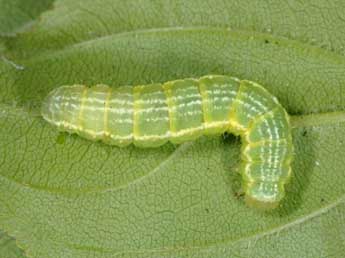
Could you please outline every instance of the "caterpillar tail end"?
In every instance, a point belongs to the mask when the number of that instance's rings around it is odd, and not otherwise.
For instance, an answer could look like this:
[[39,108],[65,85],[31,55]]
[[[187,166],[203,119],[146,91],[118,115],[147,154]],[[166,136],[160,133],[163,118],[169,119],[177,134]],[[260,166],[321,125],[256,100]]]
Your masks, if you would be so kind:
[[80,85],[75,85],[71,86],[63,86],[55,89],[50,92],[42,102],[41,110],[41,114],[43,118],[51,124],[55,125],[61,131],[75,132],[76,121],[78,118],[80,101],[80,97],[85,87]]
[[[60,109],[60,106],[57,106],[56,96],[58,95],[59,89],[58,89],[50,92],[45,98],[42,103],[41,110],[41,114],[44,119],[49,122],[52,123],[54,114],[59,107]],[[53,109],[55,108],[56,110]]]

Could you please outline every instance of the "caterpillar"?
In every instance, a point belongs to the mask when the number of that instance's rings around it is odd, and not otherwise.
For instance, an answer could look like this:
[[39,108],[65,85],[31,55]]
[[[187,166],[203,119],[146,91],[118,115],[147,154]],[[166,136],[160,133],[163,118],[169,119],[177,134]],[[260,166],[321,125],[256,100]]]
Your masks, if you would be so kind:
[[193,140],[202,135],[211,135],[229,132],[240,136],[242,142],[240,172],[242,176],[242,186],[245,196],[245,200],[248,205],[264,209],[272,209],[278,206],[285,194],[285,185],[291,176],[291,164],[293,153],[293,148],[290,123],[288,114],[275,97],[257,83],[232,77],[219,75],[209,75],[196,79],[183,79],[146,85],[134,86],[122,86],[115,89],[105,85],[97,85],[90,88],[82,85],[62,86],[49,93],[42,104],[41,113],[44,119],[56,126],[59,130],[77,134],[90,140],[100,140],[105,143],[122,147],[132,143],[139,147],[157,147],[169,141],[175,144]]

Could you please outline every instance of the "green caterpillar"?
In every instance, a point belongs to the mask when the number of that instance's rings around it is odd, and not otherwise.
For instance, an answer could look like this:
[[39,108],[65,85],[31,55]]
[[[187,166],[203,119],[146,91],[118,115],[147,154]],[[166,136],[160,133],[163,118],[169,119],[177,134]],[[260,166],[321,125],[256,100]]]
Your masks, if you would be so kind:
[[230,132],[241,136],[242,143],[241,166],[241,172],[246,201],[248,205],[265,209],[276,208],[285,194],[284,186],[291,176],[291,165],[293,149],[289,117],[284,108],[279,104],[278,100],[261,86],[253,82],[226,76],[210,75],[195,79],[186,79],[133,87],[125,86],[114,89],[104,85],[99,85],[89,88],[83,85],[63,86],[52,91],[43,102],[41,113],[45,120],[56,126],[62,131],[74,133],[91,140],[101,140],[109,145],[126,146],[132,143],[140,147],[157,147],[169,141],[176,144],[193,140],[202,135],[220,134],[226,132]]

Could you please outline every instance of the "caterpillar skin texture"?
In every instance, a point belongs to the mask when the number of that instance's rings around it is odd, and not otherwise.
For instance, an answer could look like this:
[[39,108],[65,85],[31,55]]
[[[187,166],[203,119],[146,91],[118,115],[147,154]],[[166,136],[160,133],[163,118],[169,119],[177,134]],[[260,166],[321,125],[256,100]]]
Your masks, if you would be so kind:
[[226,76],[214,75],[209,75],[196,79],[186,79],[133,87],[127,86],[112,88],[105,85],[99,85],[89,88],[83,85],[63,86],[52,91],[43,102],[42,109],[42,114],[45,120],[58,127],[59,130],[77,134],[88,139],[99,140],[111,145],[126,146],[132,143],[140,147],[156,147],[160,146],[168,141],[177,144],[193,140],[202,135],[220,134],[228,132],[241,136],[242,146],[240,171],[243,179],[243,189],[245,193],[245,198],[248,205],[265,209],[276,208],[285,194],[284,186],[288,181],[291,175],[291,166],[293,149],[289,117],[285,110],[273,96],[261,86],[253,82]]

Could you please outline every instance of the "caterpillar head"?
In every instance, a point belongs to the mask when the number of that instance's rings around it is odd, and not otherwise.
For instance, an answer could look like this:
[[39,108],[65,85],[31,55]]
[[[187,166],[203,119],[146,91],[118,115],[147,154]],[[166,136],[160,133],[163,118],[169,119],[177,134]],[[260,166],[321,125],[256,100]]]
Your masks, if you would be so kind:
[[284,185],[279,182],[265,182],[259,181],[251,184],[246,191],[245,200],[248,206],[254,207],[263,210],[270,210],[278,207],[279,203],[285,195]]

